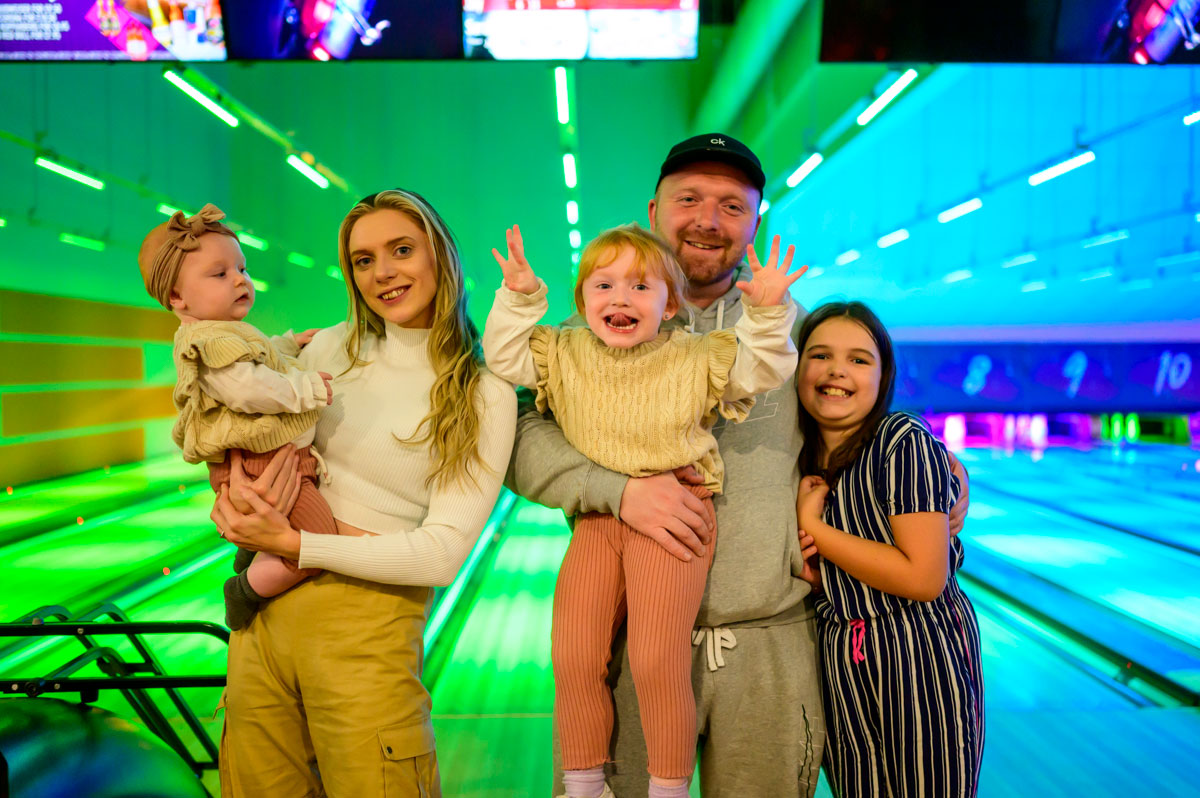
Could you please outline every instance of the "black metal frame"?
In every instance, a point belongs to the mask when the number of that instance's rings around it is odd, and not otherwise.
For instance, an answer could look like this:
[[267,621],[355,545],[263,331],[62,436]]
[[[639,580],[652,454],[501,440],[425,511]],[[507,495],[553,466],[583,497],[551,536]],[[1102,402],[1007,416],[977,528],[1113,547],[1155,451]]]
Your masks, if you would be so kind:
[[[76,617],[65,607],[55,605],[44,607],[11,623],[0,624],[0,638],[17,638],[16,642],[0,647],[0,662],[35,639],[59,637],[77,639],[85,651],[42,678],[0,678],[0,694],[22,694],[33,697],[49,693],[78,693],[82,702],[89,703],[97,699],[101,690],[119,690],[143,722],[184,760],[197,776],[218,766],[219,749],[205,731],[195,713],[178,692],[181,688],[226,686],[226,676],[169,676],[142,636],[153,634],[203,634],[217,638],[228,645],[230,631],[216,623],[195,621],[168,622],[156,621],[133,621],[115,604],[104,604]],[[148,693],[148,689],[163,689],[207,756],[203,759],[196,758]],[[93,638],[112,635],[125,636],[142,660],[129,662],[113,647],[101,645]],[[94,662],[106,676],[100,677],[71,677],[74,673]]]

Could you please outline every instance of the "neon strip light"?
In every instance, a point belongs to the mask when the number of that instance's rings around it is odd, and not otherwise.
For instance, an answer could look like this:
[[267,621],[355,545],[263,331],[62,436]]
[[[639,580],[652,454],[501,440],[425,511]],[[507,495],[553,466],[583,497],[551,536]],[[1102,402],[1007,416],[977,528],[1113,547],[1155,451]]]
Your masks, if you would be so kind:
[[266,241],[253,235],[243,232],[238,232],[237,236],[240,242],[259,251],[265,251],[268,246]]
[[103,190],[105,186],[104,182],[100,180],[57,163],[42,157],[38,157],[34,160],[36,165],[83,184],[97,190]]
[[760,202],[759,213],[760,216],[766,213],[771,207],[771,203],[766,199],[764,199]]
[[305,268],[312,268],[315,264],[314,259],[300,253],[290,252],[288,255],[287,259],[289,263]]
[[1111,269],[1101,269],[1084,275],[1079,278],[1079,282],[1084,282],[1111,277],[1115,274]]
[[1031,252],[1017,255],[1005,261],[1001,264],[1001,268],[1009,268],[1033,262],[1037,260],[1037,255]]
[[557,110],[557,117],[560,124],[566,124],[570,121],[569,114],[569,110],[568,93],[566,69],[561,66],[554,68]]
[[264,293],[269,290],[269,284],[265,281],[253,278],[251,278],[251,282],[257,292]]
[[952,272],[943,277],[943,282],[949,284],[969,279],[974,276],[970,270],[962,269]]
[[820,153],[814,153],[808,158],[787,179],[785,184],[789,187],[795,187],[823,162],[824,158]]
[[215,101],[193,86],[172,70],[166,70],[163,77],[199,104],[231,127],[236,127],[240,124],[238,118],[222,107]]
[[568,223],[573,225],[578,223],[579,213],[578,203],[574,200],[569,200],[566,205],[566,212]]
[[902,228],[879,238],[877,242],[878,247],[882,249],[890,247],[907,239],[911,236],[907,230]]
[[1020,290],[1024,293],[1044,290],[1047,288],[1047,284],[1043,281],[1032,281],[1023,285]]
[[440,600],[426,627],[424,641],[424,650],[428,655],[442,630],[461,594],[470,580],[477,565],[496,534],[496,530],[508,516],[516,500],[516,495],[504,488],[491,516],[455,579]]
[[339,266],[330,266],[326,268],[326,275],[333,279],[344,282],[344,276]]
[[1117,242],[1128,239],[1130,235],[1128,231],[1123,229],[1110,233],[1100,235],[1081,241],[1082,248],[1090,248]]
[[1048,181],[1087,164],[1094,162],[1096,158],[1095,154],[1089,150],[1030,176],[1028,182],[1030,186],[1036,186]]
[[564,177],[567,188],[575,188],[577,184],[577,177],[575,155],[568,153],[563,155]]
[[825,269],[821,267],[814,267],[807,270],[806,276],[811,279],[812,278],[818,277],[825,273]]
[[325,189],[329,187],[330,181],[325,177],[295,154],[289,154],[286,162],[298,171],[321,189]]
[[572,248],[577,249],[581,247],[581,235],[580,231],[576,229],[571,229],[569,235],[570,244]]
[[1200,121],[1200,111],[1196,111],[1188,115],[1183,118],[1183,123],[1186,127],[1196,123],[1198,121]]
[[974,198],[937,214],[937,218],[938,222],[943,224],[980,209],[982,206],[982,202],[980,198]]
[[908,69],[887,89],[866,108],[857,118],[857,123],[861,126],[865,126],[885,107],[919,75],[915,69]]
[[861,253],[857,250],[851,249],[838,256],[835,260],[835,265],[839,266],[843,266],[855,261],[861,257]]
[[60,242],[95,251],[103,251],[106,246],[104,242],[80,236],[73,235],[68,233],[62,233],[59,237]]

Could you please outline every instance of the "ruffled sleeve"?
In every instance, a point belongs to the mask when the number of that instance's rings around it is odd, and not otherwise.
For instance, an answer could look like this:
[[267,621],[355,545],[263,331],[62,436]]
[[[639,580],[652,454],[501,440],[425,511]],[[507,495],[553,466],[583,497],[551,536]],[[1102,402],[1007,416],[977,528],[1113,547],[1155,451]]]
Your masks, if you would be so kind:
[[730,400],[724,398],[729,384],[730,374],[738,352],[738,342],[736,332],[732,329],[709,332],[704,336],[707,347],[708,389],[705,403],[706,427],[715,421],[715,412],[727,419],[736,422],[741,422],[747,417],[755,402],[754,396]]
[[537,373],[535,402],[537,410],[542,413],[552,408],[551,396],[553,392],[552,375],[556,373],[558,328],[540,324],[532,329],[529,340],[529,348]]

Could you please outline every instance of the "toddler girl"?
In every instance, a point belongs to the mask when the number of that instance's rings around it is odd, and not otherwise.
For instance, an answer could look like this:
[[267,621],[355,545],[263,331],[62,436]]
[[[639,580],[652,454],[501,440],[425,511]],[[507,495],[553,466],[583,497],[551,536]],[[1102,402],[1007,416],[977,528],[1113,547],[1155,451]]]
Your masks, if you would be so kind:
[[[778,266],[778,237],[765,267],[749,249],[752,280],[738,283],[747,309],[734,328],[700,335],[681,329],[660,331],[661,323],[687,310],[683,293],[687,280],[667,244],[634,224],[605,231],[582,252],[574,301],[587,326],[563,329],[536,325],[547,309],[546,289],[525,260],[519,227],[507,231],[508,258],[492,250],[505,275],[484,330],[484,353],[490,370],[513,383],[536,389],[537,408],[553,412],[568,441],[597,464],[636,478],[693,465],[704,483],[690,487],[713,517],[711,496],[721,491],[724,469],[711,429],[719,415],[736,422],[745,418],[756,394],[781,386],[797,359],[789,334],[797,310],[787,291],[804,270],[788,275],[793,249]],[[696,710],[691,685],[691,630],[699,608],[716,538],[699,557],[683,562],[615,517],[590,512],[579,517],[559,574],[553,608],[552,653],[556,684],[555,718],[562,746],[565,785],[570,798],[612,795],[603,781],[613,722],[612,701],[605,682],[613,636],[627,612],[630,661],[647,745],[651,797],[686,796],[695,756]]]

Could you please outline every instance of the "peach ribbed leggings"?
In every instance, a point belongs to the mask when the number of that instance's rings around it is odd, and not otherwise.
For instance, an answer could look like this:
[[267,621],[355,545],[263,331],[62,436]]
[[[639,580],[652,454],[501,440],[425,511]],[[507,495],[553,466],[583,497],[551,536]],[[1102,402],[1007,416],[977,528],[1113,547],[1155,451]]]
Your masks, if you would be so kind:
[[[579,516],[559,573],[553,604],[552,657],[556,687],[555,718],[562,747],[564,770],[583,770],[607,762],[613,723],[613,705],[606,678],[614,634],[628,614],[628,650],[647,748],[649,773],[658,778],[688,778],[693,774],[696,745],[696,709],[691,682],[691,635],[715,547],[715,538],[706,548],[705,555],[684,563],[652,540],[610,515],[591,513]],[[696,485],[688,488],[704,501],[710,518],[714,517],[710,492]]]

